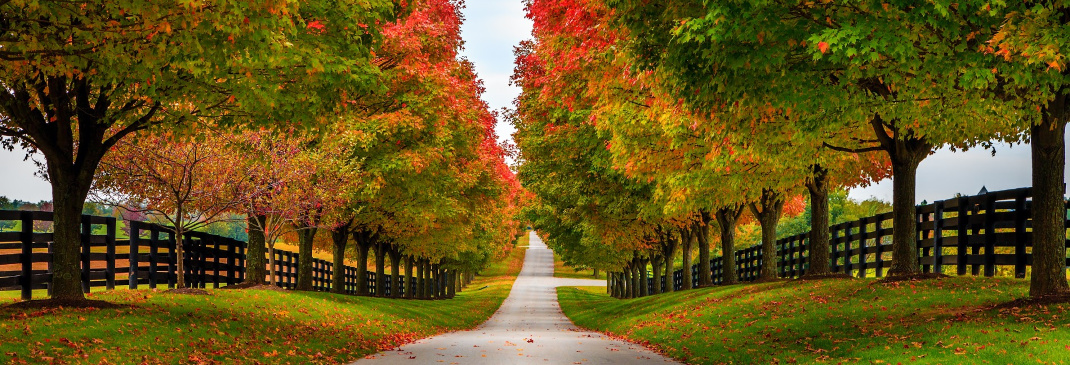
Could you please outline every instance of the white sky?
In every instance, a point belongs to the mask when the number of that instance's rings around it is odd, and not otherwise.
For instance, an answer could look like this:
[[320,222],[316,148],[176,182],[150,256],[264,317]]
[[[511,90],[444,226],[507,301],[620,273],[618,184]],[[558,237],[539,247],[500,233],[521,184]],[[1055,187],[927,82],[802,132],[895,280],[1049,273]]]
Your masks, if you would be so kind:
[[[466,48],[460,54],[473,62],[479,77],[483,80],[486,91],[483,97],[493,111],[513,107],[512,101],[520,94],[520,88],[508,84],[514,68],[514,59],[513,48],[523,40],[531,38],[532,22],[525,18],[524,6],[521,0],[465,0],[466,7],[463,11],[465,19],[461,29]],[[511,134],[516,131],[512,125],[499,119],[496,129],[499,141],[512,140]]]
[[[519,88],[509,85],[509,78],[513,71],[514,63],[513,47],[523,40],[531,37],[531,22],[524,17],[524,6],[521,0],[467,0],[462,35],[466,42],[462,55],[473,61],[479,77],[484,81],[486,92],[483,97],[494,110],[512,106],[512,102],[519,93]],[[996,145],[997,155],[993,157],[990,151],[981,149],[955,153],[942,149],[922,162],[918,174],[916,201],[932,201],[950,198],[956,193],[972,195],[985,186],[991,191],[1030,186],[1030,157],[1028,145]],[[0,194],[15,199],[34,201],[51,199],[50,187],[46,182],[34,176],[36,169],[32,162],[23,161],[24,152],[19,150],[12,152],[1,150],[0,155]],[[890,179],[869,187],[851,190],[850,197],[858,199],[873,197],[887,201],[891,201],[892,189]],[[514,129],[510,124],[499,121],[496,130],[500,141],[510,140]]]

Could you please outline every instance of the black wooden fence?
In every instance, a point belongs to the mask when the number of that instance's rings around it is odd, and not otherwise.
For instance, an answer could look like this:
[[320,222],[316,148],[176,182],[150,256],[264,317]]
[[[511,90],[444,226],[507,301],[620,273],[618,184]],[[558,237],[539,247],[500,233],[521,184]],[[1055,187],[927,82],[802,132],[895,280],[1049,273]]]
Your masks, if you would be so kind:
[[[151,288],[162,286],[175,289],[177,281],[177,262],[175,234],[166,227],[146,222],[127,221],[131,239],[122,240],[116,239],[116,218],[83,215],[81,227],[81,276],[83,291],[88,293],[90,289],[102,287],[110,290],[123,283],[133,290],[144,284]],[[53,213],[40,211],[0,211],[0,221],[21,221],[20,231],[0,232],[0,290],[19,290],[24,301],[31,299],[33,289],[49,289],[52,276],[52,252],[53,233],[45,232],[53,219]],[[240,283],[245,279],[246,242],[201,232],[186,232],[184,236],[186,286],[197,288],[213,288]],[[276,285],[290,290],[296,287],[299,254],[275,249]],[[317,291],[329,291],[332,283],[333,262],[313,258],[313,288]],[[358,268],[346,266],[344,270],[344,293],[357,294]],[[366,277],[369,294],[379,296],[375,272],[369,270]],[[399,294],[407,294],[410,290],[408,280],[402,275],[399,281]],[[446,286],[444,281],[431,278],[434,274],[429,272],[428,287]],[[392,295],[391,282],[388,278],[380,296]]]
[[[972,196],[958,197],[917,207],[917,240],[921,269],[927,273],[994,276],[1001,273],[1024,279],[1032,262],[1031,188],[1020,188]],[[892,212],[877,215],[831,226],[831,268],[833,272],[859,277],[882,277],[890,267],[891,254]],[[809,232],[779,239],[776,243],[779,276],[783,278],[797,278],[805,273],[809,265]],[[738,281],[754,281],[759,277],[762,258],[760,245],[735,251]],[[715,285],[723,282],[723,265],[721,256],[710,260],[712,278]],[[684,269],[674,271],[673,288],[679,291],[683,285]],[[699,282],[699,265],[695,264],[688,270],[694,284]],[[644,280],[653,293],[653,278]]]

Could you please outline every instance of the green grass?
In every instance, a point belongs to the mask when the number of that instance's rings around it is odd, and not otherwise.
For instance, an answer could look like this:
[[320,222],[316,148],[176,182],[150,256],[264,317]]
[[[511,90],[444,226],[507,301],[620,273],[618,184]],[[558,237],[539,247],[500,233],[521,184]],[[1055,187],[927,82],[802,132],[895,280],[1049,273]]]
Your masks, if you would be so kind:
[[706,288],[620,301],[607,296],[602,288],[559,288],[559,298],[563,312],[579,326],[644,343],[672,357],[694,364],[762,364],[813,363],[836,364],[924,363],[943,364],[1070,364],[1070,304],[995,310],[994,305],[1026,296],[1029,282],[1016,279],[957,277],[938,280],[884,284],[871,280],[799,281]]
[[566,266],[559,256],[555,252],[554,257],[554,277],[563,278],[595,279],[606,280],[606,273],[603,271],[599,271],[598,275],[595,276],[592,269],[577,269],[572,267]]
[[0,307],[0,362],[59,363],[142,363],[157,364],[191,363],[250,364],[254,363],[329,364],[349,362],[370,354],[437,333],[471,328],[485,321],[501,305],[522,265],[524,249],[515,249],[508,258],[489,268],[454,299],[429,301],[384,299],[311,292],[285,292],[254,290],[209,290],[210,296],[175,295],[161,291],[120,289],[108,292],[89,294],[90,298],[131,306],[123,309],[84,309],[22,310]]

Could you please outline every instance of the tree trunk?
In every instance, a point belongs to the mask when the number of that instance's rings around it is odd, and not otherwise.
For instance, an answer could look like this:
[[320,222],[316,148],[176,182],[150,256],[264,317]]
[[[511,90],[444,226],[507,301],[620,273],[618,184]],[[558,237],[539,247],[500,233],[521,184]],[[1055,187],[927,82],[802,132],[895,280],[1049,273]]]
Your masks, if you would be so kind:
[[720,228],[722,251],[722,285],[733,285],[739,283],[739,277],[734,246],[735,228],[744,208],[743,204],[740,204],[729,207],[724,207],[717,210],[715,214]]
[[1070,98],[1065,94],[1060,94],[1042,110],[1042,123],[1031,128],[1031,135],[1033,198],[1033,252],[1032,273],[1030,279],[1030,296],[1037,298],[1046,296],[1063,295],[1070,293],[1066,273],[1065,223],[1066,217],[1066,206],[1064,195],[1065,148],[1064,143],[1065,126],[1070,117]]
[[386,287],[387,279],[385,271],[386,259],[386,244],[381,240],[379,240],[376,245],[375,250],[375,258],[376,278],[375,297],[386,297]]
[[680,230],[681,236],[681,248],[683,265],[682,282],[682,290],[687,290],[694,287],[692,279],[692,252],[693,242],[696,238],[691,228],[684,228]]
[[621,281],[622,289],[622,298],[632,298],[632,287],[633,289],[631,270],[630,266],[625,266],[621,274],[622,283]]
[[700,221],[693,224],[693,232],[697,237],[699,249],[699,286],[705,287],[713,285],[710,261],[711,259],[710,254],[709,223],[709,213],[705,211],[700,211]]
[[426,277],[425,296],[428,299],[435,299],[434,266],[429,260],[426,264],[425,273]]
[[417,266],[416,268],[417,274],[415,289],[415,294],[418,299],[424,299],[426,291],[425,286],[426,279],[425,268],[423,259],[419,259],[415,261]]
[[245,276],[244,283],[256,285],[264,283],[267,276],[266,249],[265,244],[266,238],[262,228],[266,225],[266,216],[260,215],[250,215],[247,219],[248,243],[247,242]]
[[662,285],[661,281],[662,273],[662,260],[660,256],[655,256],[650,258],[651,263],[653,272],[652,282],[652,286],[650,290],[650,294],[660,294],[662,291]]
[[819,276],[831,274],[830,261],[829,201],[827,179],[828,170],[816,163],[812,168],[812,177],[806,184],[810,196],[811,216],[811,229],[809,235],[809,250],[808,257],[809,265],[806,276]]
[[892,264],[888,274],[892,276],[908,276],[920,273],[919,260],[917,251],[916,208],[914,203],[916,187],[916,172],[918,164],[911,161],[899,162],[893,161],[893,227]]
[[640,258],[638,267],[639,271],[640,284],[639,287],[640,292],[640,296],[646,296],[650,295],[650,287],[648,277],[647,267],[649,263],[649,259],[645,258]]
[[68,174],[55,174],[50,159],[49,164],[49,173],[53,191],[53,231],[52,260],[53,275],[51,284],[52,298],[60,300],[81,300],[85,298],[81,282],[81,214],[88,191],[88,185],[84,188]]
[[413,299],[415,298],[415,288],[414,283],[415,285],[414,274],[413,276],[414,270],[415,261],[412,255],[407,255],[405,261],[406,261],[405,270],[405,292],[406,298]]
[[782,194],[773,190],[763,188],[761,197],[758,203],[750,203],[750,209],[759,222],[761,227],[762,234],[761,251],[761,263],[759,280],[767,281],[777,279],[779,262],[777,255],[776,244],[776,227],[781,215],[784,203],[784,199]]
[[673,258],[676,246],[676,239],[669,233],[662,243],[662,254],[661,256],[664,261],[664,271],[665,283],[663,286],[662,291],[666,293],[670,293],[674,291],[674,277]]
[[331,292],[340,294],[345,293],[345,264],[344,260],[346,247],[348,242],[349,226],[345,225],[332,230],[331,235],[333,243],[333,256]]
[[456,294],[457,283],[456,276],[456,271],[457,270],[453,269],[446,270],[445,278],[448,283],[446,297],[449,298],[454,298]]
[[632,297],[635,298],[642,296],[642,292],[641,287],[643,286],[641,282],[639,263],[638,259],[636,258],[632,260],[631,271],[632,269],[632,282],[633,288],[632,293]]
[[313,291],[313,241],[318,229],[313,227],[305,227],[297,230],[299,241],[298,266],[298,270],[296,290],[309,291]]
[[[895,123],[886,124],[878,114],[870,122],[882,147],[889,156],[892,164],[893,186],[893,226],[892,249],[892,264],[888,273],[889,276],[912,276],[920,273],[917,243],[918,234],[916,228],[917,217],[915,204],[916,176],[917,168],[921,161],[931,153],[933,146],[922,138],[914,137],[910,132],[904,133],[895,127]],[[890,129],[892,134],[887,134]]]
[[611,283],[613,284],[612,287],[611,296],[618,299],[622,296],[619,295],[620,289],[620,285],[619,278],[616,272],[610,271],[606,274],[612,278]]
[[[185,248],[184,231],[180,225],[176,225],[174,228],[175,240],[175,253],[174,251],[176,262],[176,288],[187,288],[185,270],[186,272],[185,257],[186,252]],[[178,215],[180,216],[184,212],[179,211]]]
[[358,248],[358,256],[356,264],[357,295],[369,295],[370,292],[367,266],[368,268],[369,251],[372,244],[369,235],[362,233],[355,233],[354,235]]
[[593,271],[592,276],[596,278],[599,276],[599,269],[595,268],[593,268],[592,271]]
[[401,293],[400,287],[401,261],[401,255],[399,249],[396,245],[392,245],[388,251],[391,267],[391,292],[390,296],[393,298],[399,298]]

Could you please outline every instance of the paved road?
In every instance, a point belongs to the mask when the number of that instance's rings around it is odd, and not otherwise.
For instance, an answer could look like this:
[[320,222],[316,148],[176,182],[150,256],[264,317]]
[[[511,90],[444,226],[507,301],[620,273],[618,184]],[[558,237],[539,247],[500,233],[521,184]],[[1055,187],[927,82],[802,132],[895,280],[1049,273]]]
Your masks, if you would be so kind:
[[639,345],[609,338],[599,333],[580,330],[562,313],[557,302],[556,286],[605,286],[605,281],[599,280],[553,278],[553,255],[539,237],[532,233],[523,268],[501,308],[486,322],[474,330],[449,333],[420,340],[397,349],[369,356],[353,364],[555,364],[620,364],[676,363]]

